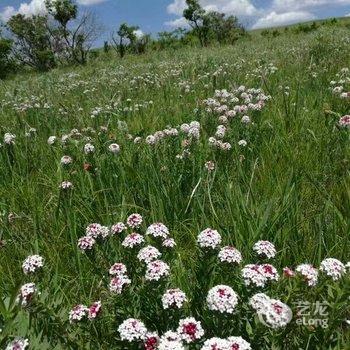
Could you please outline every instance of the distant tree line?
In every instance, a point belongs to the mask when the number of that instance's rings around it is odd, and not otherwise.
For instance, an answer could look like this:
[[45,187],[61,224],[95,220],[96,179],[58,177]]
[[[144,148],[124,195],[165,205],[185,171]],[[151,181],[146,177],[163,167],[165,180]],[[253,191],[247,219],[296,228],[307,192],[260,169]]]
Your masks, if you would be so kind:
[[[190,29],[179,28],[169,32],[164,31],[159,33],[157,39],[153,39],[147,34],[135,35],[139,29],[137,26],[130,26],[126,23],[121,24],[118,31],[112,34],[111,45],[118,53],[121,58],[124,57],[127,52],[139,54],[144,53],[147,48],[158,49],[181,47],[185,45],[194,45],[198,44],[203,47],[207,46],[214,43],[223,44],[232,44],[246,33],[244,28],[235,16],[227,16],[223,13],[212,11],[206,11],[200,5],[198,0],[186,0],[186,7],[183,12],[183,16],[189,25]],[[105,51],[109,49],[108,43],[105,43]]]
[[63,64],[86,64],[88,56],[94,42],[101,33],[101,29],[92,13],[79,14],[77,4],[72,0],[46,0],[45,5],[47,10],[47,14],[43,15],[26,16],[22,14],[16,14],[10,18],[4,27],[8,34],[8,38],[0,37],[0,69],[2,77],[16,66],[28,66],[39,71],[46,71]]
[[[38,71],[47,71],[60,65],[85,64],[90,57],[98,56],[99,50],[93,48],[94,43],[102,33],[102,28],[92,13],[86,13],[80,14],[75,0],[45,0],[46,13],[41,15],[26,16],[22,14],[17,14],[11,17],[0,32],[0,79],[4,78],[7,74],[20,67],[29,67]],[[246,33],[236,16],[228,16],[223,13],[212,11],[207,11],[201,7],[198,0],[186,0],[186,7],[182,14],[189,25],[188,29],[179,28],[169,32],[159,32],[157,38],[153,38],[148,34],[144,34],[139,27],[122,23],[117,31],[111,34],[111,40],[104,42],[104,52],[115,50],[122,59],[127,54],[142,54],[149,50],[160,50],[170,48],[178,48],[188,45],[194,46],[199,45],[203,47],[216,43],[221,45],[233,43]]]
[[[8,74],[26,66],[39,71],[47,71],[60,65],[85,64],[90,59],[98,56],[101,50],[92,48],[94,43],[102,33],[102,28],[92,13],[84,13],[80,14],[75,0],[45,0],[46,14],[29,16],[18,14],[11,17],[0,32],[0,79],[5,78]],[[220,45],[234,44],[237,40],[247,34],[244,28],[235,16],[231,16],[215,11],[207,11],[200,5],[199,0],[186,0],[186,7],[183,12],[183,16],[188,24],[188,29],[178,28],[172,31],[159,32],[156,38],[142,32],[138,26],[122,23],[116,31],[112,33],[109,41],[105,41],[103,48],[106,53],[113,50],[122,58],[127,54],[142,54],[149,50],[177,49],[186,46],[199,46],[204,47],[215,44]],[[265,29],[260,32],[263,37],[278,37],[282,32],[301,33],[308,33],[316,30],[321,26],[338,24],[338,19],[331,19],[321,22],[303,23],[292,27]]]
[[332,18],[332,19],[321,21],[316,22],[314,21],[310,23],[301,23],[297,25],[282,27],[284,28],[265,29],[260,32],[261,36],[268,37],[276,37],[282,34],[282,32],[295,34],[306,33],[310,33],[315,31],[319,29],[320,27],[325,26],[330,26],[337,25],[339,21],[335,18]]

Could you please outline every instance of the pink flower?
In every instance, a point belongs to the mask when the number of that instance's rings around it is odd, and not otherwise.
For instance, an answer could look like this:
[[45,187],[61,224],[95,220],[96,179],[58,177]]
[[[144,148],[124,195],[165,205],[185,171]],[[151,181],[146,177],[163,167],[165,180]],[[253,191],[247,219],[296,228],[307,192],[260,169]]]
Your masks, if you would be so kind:
[[121,294],[125,286],[131,284],[131,280],[125,275],[119,275],[121,276],[117,276],[111,279],[109,286],[109,290],[114,293],[119,294]]
[[208,228],[204,230],[198,235],[197,240],[198,243],[201,248],[210,248],[215,249],[221,242],[221,237],[217,230],[214,230],[210,228]]
[[154,260],[155,260],[161,256],[161,254],[158,249],[150,245],[145,247],[140,250],[137,256],[138,260],[143,261],[141,262],[149,263]]
[[184,292],[177,288],[178,289],[168,289],[164,294],[162,297],[162,301],[163,307],[164,309],[175,308],[181,308],[183,305],[187,300],[186,294]]
[[283,267],[283,272],[284,276],[290,278],[290,277],[294,277],[295,276],[295,272],[291,269],[289,267],[285,267],[284,269]]
[[187,317],[189,318],[182,319],[179,321],[179,325],[177,331],[181,338],[181,339],[187,343],[191,343],[202,338],[204,335],[204,331],[201,325],[200,321],[195,320],[195,318],[191,317]]
[[111,227],[111,230],[112,234],[119,234],[126,230],[127,229],[126,225],[122,222],[119,222],[117,223]]
[[122,245],[123,246],[127,248],[133,248],[136,246],[141,245],[144,241],[144,237],[141,235],[137,233],[132,233],[129,235],[123,240]]
[[339,125],[342,127],[350,127],[350,115],[346,115],[342,117],[341,117],[339,121]]
[[274,258],[276,254],[276,249],[272,242],[260,240],[254,244],[253,249],[259,255],[264,256],[270,259],[270,258]]
[[85,236],[80,238],[79,238],[78,242],[78,246],[81,250],[85,251],[86,250],[91,250],[96,242],[94,238],[90,236]]
[[18,301],[22,303],[20,304],[23,306],[27,306],[27,305],[32,299],[35,293],[37,293],[37,289],[35,283],[26,283],[28,284],[24,284],[20,289],[20,292],[17,298]]
[[96,301],[98,302],[94,302],[88,309],[88,319],[91,320],[95,319],[101,312],[101,301]]
[[156,260],[147,264],[146,270],[146,274],[145,276],[146,280],[153,281],[157,281],[161,278],[168,276],[170,272],[170,269],[168,265],[164,262],[160,260]]
[[292,312],[288,305],[284,304],[280,300],[272,299],[263,293],[258,293],[253,296],[250,300],[250,304],[255,310],[258,314],[261,321],[266,325],[272,328],[278,328],[285,327],[292,319]]
[[125,275],[127,273],[127,269],[125,265],[122,263],[114,263],[109,270],[109,274],[111,275],[115,275],[120,276]]
[[158,346],[159,341],[159,337],[157,333],[153,332],[153,333],[148,332],[145,337],[143,343],[144,341],[144,349],[147,350],[156,350]]
[[176,243],[174,239],[172,238],[168,238],[164,240],[163,239],[162,246],[168,248],[172,248],[176,246]]
[[231,263],[235,263],[239,264],[242,260],[242,256],[240,252],[235,248],[231,246],[224,246],[220,251],[218,256],[220,261],[223,262]]
[[140,341],[144,339],[147,333],[147,330],[143,322],[139,320],[131,318],[130,318],[126,320],[118,327],[118,331],[120,335],[121,340],[125,340],[129,342],[138,341]]
[[110,232],[109,228],[107,226],[103,226],[99,224],[93,224],[89,225],[86,231],[87,236],[89,236],[95,238],[95,239],[99,237],[103,238],[103,239],[109,236]]
[[253,285],[257,287],[264,287],[269,281],[273,280],[277,281],[279,279],[279,275],[275,267],[269,264],[247,264],[242,270],[242,274],[244,281],[247,286]]
[[33,256],[28,256],[24,261],[22,265],[23,272],[26,274],[33,273],[42,268],[44,263],[44,258],[38,255],[31,255]]
[[227,339],[228,341],[228,349],[231,350],[251,350],[251,346],[250,343],[249,343],[241,337],[236,337],[232,336]]
[[213,171],[214,169],[215,171],[215,163],[212,161],[208,161],[205,163],[205,167],[208,171],[209,172]]
[[5,350],[24,350],[29,346],[29,342],[28,339],[25,339],[20,337],[16,337],[13,341],[8,344]]
[[296,267],[296,272],[300,274],[305,280],[307,282],[308,286],[314,286],[317,284],[318,278],[318,270],[310,264],[301,264]]
[[209,290],[206,300],[209,310],[216,311],[223,313],[233,313],[235,308],[238,303],[238,297],[236,293],[231,287],[224,285],[218,285]]
[[167,227],[162,223],[154,223],[147,228],[146,235],[150,235],[156,238],[159,237],[165,239],[168,237],[169,233],[169,231]]
[[82,320],[83,318],[87,316],[88,310],[88,309],[85,305],[79,304],[80,305],[76,305],[70,312],[69,315],[69,319],[70,323],[78,322]]
[[201,350],[230,350],[228,340],[215,337],[214,337],[205,341],[202,347],[201,346]]
[[130,228],[138,228],[141,224],[143,220],[142,216],[140,214],[134,213],[135,214],[131,214],[127,219],[127,223]]
[[346,269],[344,264],[340,261],[336,259],[332,258],[327,258],[321,262],[320,269],[320,271],[324,272],[326,275],[330,277],[335,281],[339,280],[346,272]]

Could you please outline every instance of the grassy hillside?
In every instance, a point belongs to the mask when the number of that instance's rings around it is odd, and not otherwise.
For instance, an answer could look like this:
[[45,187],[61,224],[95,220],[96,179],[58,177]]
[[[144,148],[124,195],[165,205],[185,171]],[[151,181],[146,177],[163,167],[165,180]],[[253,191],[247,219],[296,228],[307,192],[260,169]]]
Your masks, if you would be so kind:
[[260,34],[264,31],[272,31],[276,30],[280,32],[297,31],[301,29],[301,28],[310,27],[313,25],[317,28],[316,29],[328,27],[341,27],[349,29],[350,21],[350,17],[339,17],[337,18],[319,19],[315,20],[302,22],[294,24],[279,26],[268,28],[251,30],[250,33],[253,34]]
[[[342,98],[335,87],[343,85],[343,92],[350,91],[350,31],[345,27],[325,27],[308,34],[284,33],[272,39],[255,34],[231,47],[167,51],[119,60],[112,55],[100,57],[85,67],[59,69],[46,74],[21,76],[0,83],[0,136],[5,138],[0,149],[0,285],[3,301],[0,305],[0,342],[3,347],[16,336],[28,337],[30,349],[137,349],[138,345],[122,341],[118,328],[125,319],[132,317],[141,319],[148,329],[162,334],[167,330],[176,330],[180,318],[191,315],[202,323],[206,338],[215,337],[242,336],[255,349],[346,349],[349,343],[349,274],[341,270],[342,279],[335,281],[320,270],[317,286],[310,287],[297,272],[297,277],[284,277],[282,269],[287,266],[294,270],[299,264],[308,263],[319,267],[324,258],[336,258],[346,264],[350,257],[349,235],[350,231],[349,128],[339,125],[340,118],[350,112],[349,99]],[[159,249],[170,268],[170,275],[159,282],[147,282],[145,265],[136,259],[138,248],[125,248],[121,243],[133,229],[98,240],[93,248],[84,252],[76,245],[90,223],[98,223],[109,227],[118,222],[124,222],[131,213],[141,213],[144,222],[136,230],[143,235],[150,224],[160,222],[165,224],[177,246],[171,249],[165,248],[159,239],[146,235],[145,240]],[[262,288],[246,285],[242,276],[243,266],[262,261],[251,248],[259,240],[268,240],[276,246],[277,256],[269,261],[278,271],[280,278]],[[295,316],[287,326],[275,329],[260,320],[247,301],[258,291],[288,304]],[[217,229],[221,236],[221,247],[232,245],[243,255],[242,263],[233,265],[220,263],[216,250],[200,249],[196,236],[206,228]],[[206,299],[209,289],[220,284],[231,286],[240,297],[234,315],[225,316],[208,310]],[[328,329],[312,324],[298,324],[298,308],[303,301],[313,306],[318,302],[328,304],[326,316],[311,314],[309,318],[327,318]],[[121,295],[110,292],[108,270],[116,261],[126,263],[131,283]],[[69,324],[69,311],[77,304],[89,305],[98,300],[102,301],[102,312],[97,320]],[[170,287],[179,288],[186,293],[188,301],[185,308],[173,313],[162,309],[161,296]],[[39,292],[21,308],[15,301],[20,285],[34,281]],[[35,274],[25,274],[21,266],[26,257],[37,253],[44,258],[44,266]],[[108,147],[114,142],[121,147],[117,155]],[[62,165],[62,156],[71,156],[72,164]],[[62,189],[62,181],[70,181],[74,188]],[[190,347],[201,348],[204,338]],[[189,128],[180,124],[198,121]],[[214,91],[226,89],[231,95]]]

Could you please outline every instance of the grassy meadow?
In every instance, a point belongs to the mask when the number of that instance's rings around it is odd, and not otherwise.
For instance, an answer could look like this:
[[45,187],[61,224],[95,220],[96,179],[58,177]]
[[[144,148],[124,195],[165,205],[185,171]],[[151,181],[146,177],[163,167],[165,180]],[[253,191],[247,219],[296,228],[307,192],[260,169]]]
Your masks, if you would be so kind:
[[[159,333],[177,329],[179,319],[192,316],[202,324],[205,334],[200,340],[173,349],[217,349],[203,347],[204,340],[213,337],[241,336],[255,349],[350,349],[349,307],[350,287],[349,271],[336,281],[320,270],[316,286],[310,287],[300,276],[286,277],[282,271],[286,266],[294,270],[299,264],[312,264],[318,268],[325,258],[335,258],[346,264],[350,259],[350,236],[349,127],[339,125],[340,118],[350,113],[350,100],[340,96],[336,87],[343,86],[343,93],[350,89],[350,29],[332,25],[307,34],[283,33],[273,38],[254,33],[233,46],[183,49],[147,53],[141,57],[129,56],[121,60],[112,53],[101,55],[84,67],[57,69],[45,74],[28,73],[0,82],[0,292],[0,347],[5,349],[8,343],[18,336],[28,339],[30,349],[155,349],[121,339],[118,327],[128,318],[142,319],[148,330]],[[140,213],[144,220],[138,229],[147,243],[157,247],[170,268],[170,275],[158,281],[145,280],[145,265],[137,260],[138,248],[125,248],[121,243],[132,229],[97,240],[93,248],[83,251],[76,245],[90,223],[97,223],[109,227],[119,222],[125,223],[131,213]],[[279,279],[260,288],[245,284],[241,274],[243,266],[261,261],[252,248],[258,240],[267,240],[275,245],[278,254],[268,262],[278,269]],[[238,111],[231,119],[220,118],[228,110],[215,111],[204,101],[219,96],[214,91],[223,89],[236,94],[255,88],[266,97],[259,110]],[[249,305],[249,298],[260,291],[289,305],[294,318],[284,327],[274,328],[263,323]],[[219,249],[201,249],[197,241],[198,234],[206,228],[216,229],[221,235],[221,247],[234,246],[243,255],[240,264],[222,264],[217,257]],[[227,316],[207,309],[206,298],[209,289],[217,285],[230,285],[240,298],[234,313]],[[312,324],[297,324],[299,302],[327,303],[327,328]],[[125,262],[131,282],[121,294],[110,292],[108,269],[116,262]],[[69,322],[69,313],[76,304],[90,305],[101,300],[102,311],[94,321]],[[160,299],[167,288],[181,288],[189,300],[181,310],[164,310]],[[148,226],[157,222],[165,224],[177,246],[165,248],[158,239],[144,234]],[[27,257],[35,254],[44,258],[44,265],[38,272],[25,274],[21,265]],[[38,290],[24,307],[16,300],[20,286],[34,282]],[[226,125],[222,142],[212,144],[217,131],[220,124]],[[180,125],[198,120],[193,134]],[[72,163],[62,166],[62,156],[71,156]],[[118,144],[121,150],[113,152],[108,148],[112,144]],[[62,188],[62,181],[71,182],[66,188]]]

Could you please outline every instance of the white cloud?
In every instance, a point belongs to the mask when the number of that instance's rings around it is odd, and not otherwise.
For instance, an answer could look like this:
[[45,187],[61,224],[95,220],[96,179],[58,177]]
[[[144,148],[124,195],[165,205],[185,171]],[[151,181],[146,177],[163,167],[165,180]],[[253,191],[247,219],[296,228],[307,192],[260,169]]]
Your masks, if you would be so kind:
[[[254,17],[262,14],[262,11],[258,9],[252,4],[251,0],[199,0],[200,5],[207,11],[216,11],[224,13],[230,15],[234,15],[240,17]],[[173,2],[167,6],[167,11],[168,13],[173,15],[182,16],[183,11],[186,7],[186,0],[173,0]],[[180,17],[173,20],[165,22],[165,25],[176,28],[179,27],[188,27],[188,22],[182,17]]]
[[214,10],[221,12],[234,15],[241,16],[253,16],[258,14],[259,10],[252,4],[250,0],[222,0],[212,1],[204,0],[201,2],[205,3],[209,3],[208,4],[204,4],[204,6],[214,6],[217,8]]
[[7,22],[12,16],[18,14],[22,14],[27,17],[29,17],[35,15],[39,15],[46,14],[47,12],[45,4],[45,0],[32,0],[29,2],[24,2],[20,4],[17,10],[12,6],[8,6],[3,9],[0,13],[0,17],[3,21]]
[[[229,14],[240,16],[251,16],[255,15],[259,12],[253,4],[252,4],[251,0],[200,0],[199,2],[202,7],[208,11],[217,11]],[[168,13],[178,15],[178,16],[182,15],[183,11],[186,7],[186,0],[174,0],[171,4],[168,5],[167,10]]]
[[309,12],[305,11],[294,11],[279,13],[272,11],[261,18],[254,24],[253,29],[256,29],[269,27],[273,27],[285,25],[315,19],[316,17],[315,15]]
[[21,4],[17,12],[29,17],[29,16],[45,14],[47,12],[45,4],[45,0],[32,0],[31,2],[27,3],[21,3]]
[[109,0],[78,0],[78,3],[82,5],[87,6],[98,4],[108,1]]
[[183,11],[186,7],[186,1],[184,0],[174,0],[174,2],[168,5],[167,8],[167,12],[170,14],[178,15],[182,15]]
[[174,20],[165,22],[165,25],[169,27],[176,28],[185,28],[189,27],[187,20],[183,17],[181,17]]
[[12,16],[16,14],[16,12],[15,8],[11,6],[8,6],[4,8],[2,12],[0,12],[0,20],[4,22],[7,22]]
[[303,9],[310,9],[323,6],[334,6],[336,5],[341,6],[350,5],[350,0],[294,0],[274,0],[272,5],[272,9],[273,8],[279,11],[285,11],[283,12],[291,11],[295,11]]
[[145,35],[141,29],[138,29],[133,32],[137,39],[141,39]]
[[[19,13],[24,15],[28,17],[35,15],[39,15],[46,14],[47,12],[45,4],[45,0],[32,0],[28,2],[24,2],[20,4],[17,10],[12,6],[8,6],[3,9],[0,13],[0,19],[5,22],[9,20],[12,16]],[[78,0],[78,4],[86,6],[97,4],[104,2],[109,0]]]
[[349,13],[344,16],[346,17],[350,17],[350,13]]

